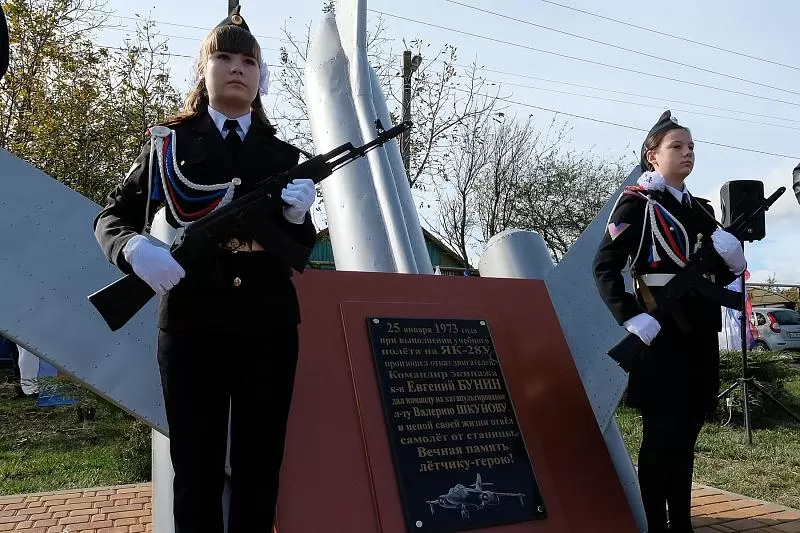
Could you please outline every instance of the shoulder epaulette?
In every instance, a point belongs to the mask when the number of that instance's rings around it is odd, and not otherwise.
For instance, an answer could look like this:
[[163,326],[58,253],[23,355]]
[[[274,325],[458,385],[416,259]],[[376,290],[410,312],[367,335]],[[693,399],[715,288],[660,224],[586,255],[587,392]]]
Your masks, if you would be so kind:
[[646,199],[645,195],[649,190],[639,185],[633,185],[631,186],[626,186],[624,189],[622,195],[627,196],[634,197],[642,199]]

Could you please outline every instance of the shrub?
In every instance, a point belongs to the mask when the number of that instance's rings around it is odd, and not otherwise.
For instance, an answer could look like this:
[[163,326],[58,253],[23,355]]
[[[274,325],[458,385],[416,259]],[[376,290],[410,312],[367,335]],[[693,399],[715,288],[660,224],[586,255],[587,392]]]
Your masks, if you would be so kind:
[[[793,359],[792,355],[785,352],[757,351],[748,352],[747,358],[748,368],[747,376],[753,378],[771,395],[793,410],[798,400],[787,391],[786,383],[800,381],[800,373],[792,363]],[[742,356],[740,351],[722,350],[720,354],[720,375],[722,391],[737,381],[742,376]],[[775,414],[781,419],[785,418],[770,401],[757,391],[749,388],[748,395],[751,419],[755,422],[767,423]],[[739,386],[731,396],[732,404],[729,409],[724,400],[719,403],[719,417],[723,420],[734,420],[738,423],[743,422],[743,401],[742,390]]]
[[[792,355],[783,352],[761,351],[747,351],[748,377],[753,377],[765,387],[773,387],[777,390],[781,388],[782,383],[799,375],[798,371],[792,367]],[[741,377],[742,359],[741,351],[727,350],[720,350],[720,377],[723,384],[734,382],[737,378]]]

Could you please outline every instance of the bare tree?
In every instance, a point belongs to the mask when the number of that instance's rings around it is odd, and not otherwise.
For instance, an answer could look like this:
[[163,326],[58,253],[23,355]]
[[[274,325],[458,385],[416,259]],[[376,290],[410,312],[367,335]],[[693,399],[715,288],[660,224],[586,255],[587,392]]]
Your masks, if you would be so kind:
[[559,261],[591,222],[611,195],[624,180],[631,165],[622,157],[615,159],[604,159],[587,152],[580,153],[565,149],[562,143],[563,138],[559,135],[557,144],[538,155],[531,174],[519,185],[514,223],[516,227],[538,232],[543,237],[555,260]]
[[523,123],[512,117],[490,113],[484,116],[481,128],[457,128],[460,138],[447,158],[449,165],[444,186],[436,191],[439,201],[438,226],[435,232],[467,261],[469,252],[486,242],[494,235],[512,227],[536,231],[544,238],[554,260],[558,261],[586,228],[624,178],[628,164],[624,159],[610,160],[599,158],[587,153],[577,153],[566,148],[566,127],[557,127],[554,119],[544,132],[536,131],[529,116]]
[[506,229],[516,220],[516,194],[522,183],[533,171],[533,158],[539,137],[535,131],[529,117],[522,125],[515,120],[506,120],[503,114],[503,120],[494,119],[500,123],[494,126],[488,138],[490,143],[490,159],[487,171],[478,184],[477,195],[481,200],[477,204],[483,243],[492,236]]
[[458,59],[456,47],[447,44],[432,57],[425,57],[422,50],[428,47],[420,40],[415,40],[410,43],[413,52],[423,57],[423,63],[412,80],[411,111],[415,127],[410,136],[410,167],[408,179],[411,186],[421,189],[436,185],[437,168],[444,157],[448,157],[448,148],[460,135],[457,126],[490,114],[496,107],[495,97],[487,97],[481,93],[485,86],[485,81],[477,75],[477,67],[474,63],[461,75],[456,65]]
[[476,207],[476,192],[482,176],[487,172],[493,147],[489,141],[492,121],[491,107],[496,100],[485,104],[488,111],[483,114],[472,114],[456,125],[452,143],[446,153],[437,172],[441,186],[436,188],[436,195],[438,206],[438,222],[436,232],[441,239],[458,253],[464,261],[468,262],[469,250],[474,239],[474,231],[479,222]]
[[[411,104],[412,121],[415,126],[410,135],[410,170],[408,178],[412,187],[423,188],[435,184],[439,163],[447,154],[448,147],[454,138],[454,128],[464,120],[488,112],[481,105],[491,105],[491,100],[478,98],[485,82],[477,76],[475,66],[461,73],[456,66],[457,49],[449,44],[436,51],[431,52],[429,44],[417,39],[405,43],[406,48],[424,59],[412,79]],[[284,24],[283,32],[288,44],[281,48],[280,61],[282,66],[277,75],[279,90],[273,115],[282,134],[287,140],[309,151],[312,146],[305,91],[304,70],[311,39],[311,30],[309,26],[302,37],[294,36]],[[367,34],[367,52],[371,66],[376,72],[395,123],[402,113],[402,51],[396,52],[391,46],[393,39],[387,37],[388,30],[383,20],[379,18],[375,26]]]

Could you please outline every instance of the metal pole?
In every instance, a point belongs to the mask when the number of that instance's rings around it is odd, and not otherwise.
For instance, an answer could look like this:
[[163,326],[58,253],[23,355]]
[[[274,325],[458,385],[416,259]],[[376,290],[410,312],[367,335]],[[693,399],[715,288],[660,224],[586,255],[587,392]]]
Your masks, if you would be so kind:
[[[410,107],[411,93],[412,57],[411,51],[407,50],[403,52],[403,86],[402,105],[403,121],[408,121],[411,117]],[[401,137],[401,146],[403,162],[407,176],[410,176],[410,131],[405,131]]]
[[[746,429],[748,444],[753,445],[751,421],[749,411],[748,384],[747,351],[746,328],[748,327],[747,322],[749,318],[746,305],[747,301],[747,294],[745,282],[745,272],[741,274],[742,298],[742,310],[740,320],[740,336],[742,352],[742,386],[743,402],[744,420]],[[742,248],[744,248],[744,241],[741,242]]]

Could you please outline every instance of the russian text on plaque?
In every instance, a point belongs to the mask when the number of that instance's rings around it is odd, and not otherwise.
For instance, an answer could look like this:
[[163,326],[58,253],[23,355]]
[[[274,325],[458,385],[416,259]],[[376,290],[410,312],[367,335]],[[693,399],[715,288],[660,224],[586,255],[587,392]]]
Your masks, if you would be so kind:
[[408,532],[447,533],[545,518],[545,509],[487,323],[483,320],[369,317],[367,324]]

